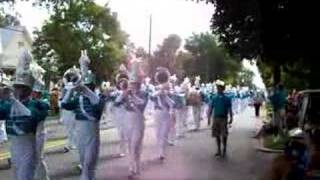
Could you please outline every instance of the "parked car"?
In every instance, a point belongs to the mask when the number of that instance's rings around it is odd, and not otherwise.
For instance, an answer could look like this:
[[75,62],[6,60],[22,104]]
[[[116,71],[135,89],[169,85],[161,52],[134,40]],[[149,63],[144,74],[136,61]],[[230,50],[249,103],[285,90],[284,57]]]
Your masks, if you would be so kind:
[[306,143],[308,147],[310,154],[309,177],[306,179],[320,179],[320,123],[320,89],[315,90],[307,90],[299,92],[301,96],[300,103],[300,110],[298,115],[299,117],[299,125],[302,130],[307,134]]
[[301,91],[300,94],[300,109],[298,114],[299,118],[299,125],[302,129],[307,130],[316,128],[320,128],[320,89],[318,90],[309,90]]

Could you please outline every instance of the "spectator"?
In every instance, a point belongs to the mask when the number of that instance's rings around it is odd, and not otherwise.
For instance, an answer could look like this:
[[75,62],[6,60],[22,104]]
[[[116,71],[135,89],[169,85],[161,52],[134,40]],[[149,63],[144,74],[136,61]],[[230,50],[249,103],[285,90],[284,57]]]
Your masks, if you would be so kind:
[[288,102],[287,102],[285,110],[286,110],[286,114],[285,119],[286,117],[286,122],[288,129],[293,129],[291,128],[297,127],[298,123],[297,112],[298,114],[298,106],[296,104],[298,103],[295,103],[294,98],[295,97],[289,96],[288,98]]
[[263,92],[259,91],[256,91],[253,97],[253,104],[255,109],[255,113],[256,117],[259,117],[260,115],[260,109],[263,104],[263,103],[265,99]]
[[59,92],[58,88],[54,88],[51,90],[50,105],[51,109],[53,113],[54,114],[58,114],[59,112],[58,99],[59,101]]

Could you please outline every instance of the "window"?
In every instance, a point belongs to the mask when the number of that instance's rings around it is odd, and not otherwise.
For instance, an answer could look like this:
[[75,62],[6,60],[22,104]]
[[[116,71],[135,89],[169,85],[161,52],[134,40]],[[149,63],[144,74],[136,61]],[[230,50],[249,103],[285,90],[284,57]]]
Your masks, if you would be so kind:
[[24,42],[18,42],[18,46],[19,48],[24,47]]

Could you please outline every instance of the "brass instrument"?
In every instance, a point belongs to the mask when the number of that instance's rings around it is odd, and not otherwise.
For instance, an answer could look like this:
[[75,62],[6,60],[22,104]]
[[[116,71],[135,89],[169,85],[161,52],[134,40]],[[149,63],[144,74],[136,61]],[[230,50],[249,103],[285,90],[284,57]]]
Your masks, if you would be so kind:
[[170,73],[168,69],[163,67],[158,67],[156,71],[154,79],[155,79],[156,83],[160,84],[164,84],[168,82],[170,77]]
[[63,78],[63,82],[65,86],[70,85],[76,87],[80,85],[81,83],[82,77],[80,71],[75,67],[69,69],[64,73]]

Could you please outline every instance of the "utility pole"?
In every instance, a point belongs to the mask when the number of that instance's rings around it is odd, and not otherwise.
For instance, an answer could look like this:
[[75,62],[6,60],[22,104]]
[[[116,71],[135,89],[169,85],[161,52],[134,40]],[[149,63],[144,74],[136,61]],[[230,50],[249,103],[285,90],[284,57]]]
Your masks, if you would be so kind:
[[149,42],[148,47],[148,55],[149,69],[150,67],[149,71],[149,75],[151,72],[151,75],[154,71],[154,67],[152,66],[154,66],[151,59],[151,51],[152,35],[152,14],[150,14],[149,19],[149,40],[148,44]]
[[152,36],[152,13],[149,18],[150,18],[149,21],[149,45],[148,54],[150,58],[151,56],[151,50]]

